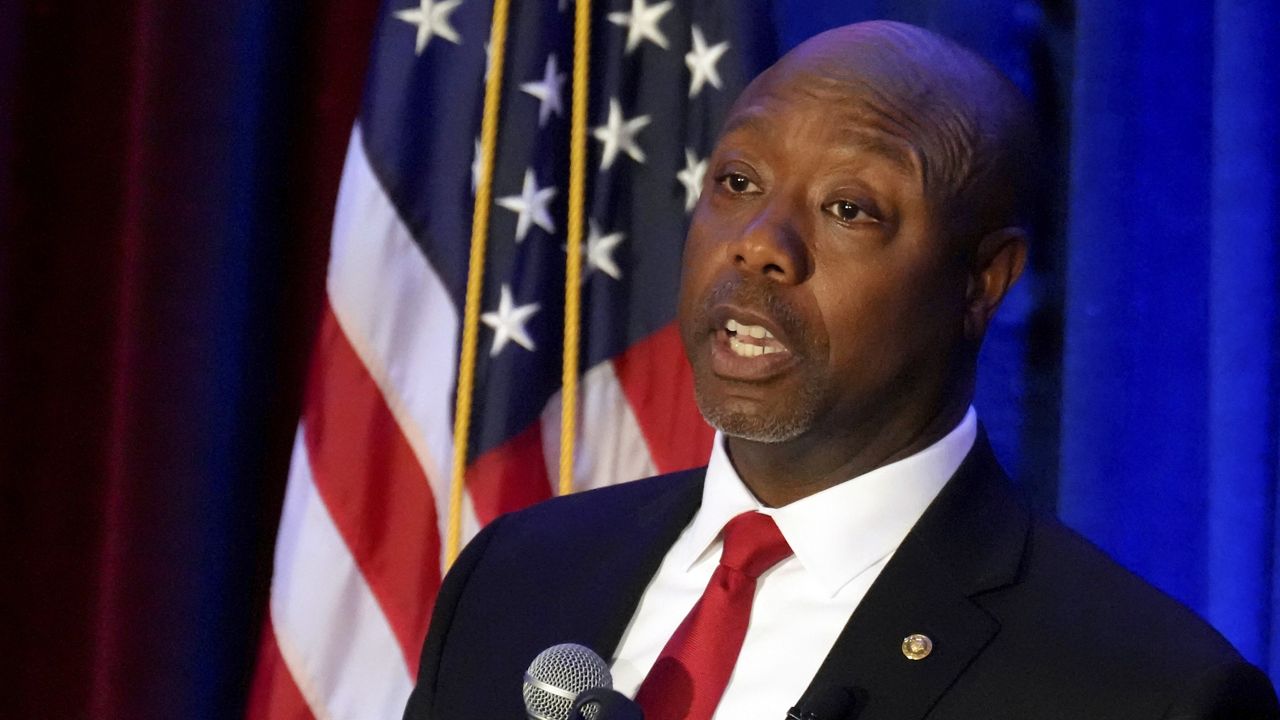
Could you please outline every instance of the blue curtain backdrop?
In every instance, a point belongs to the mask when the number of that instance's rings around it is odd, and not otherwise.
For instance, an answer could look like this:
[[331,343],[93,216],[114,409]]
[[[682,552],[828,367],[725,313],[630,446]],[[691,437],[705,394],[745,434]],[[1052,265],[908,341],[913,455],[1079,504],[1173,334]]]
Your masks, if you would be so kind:
[[1249,659],[1280,677],[1275,573],[1277,454],[1277,257],[1280,203],[1280,10],[1273,1],[1138,3],[1081,2],[1077,9],[1075,76],[1071,117],[1071,173],[1067,247],[1059,514],[1130,567],[1198,610],[1226,634]]
[[[376,2],[266,0],[205,5],[136,0],[109,3],[0,2],[0,424],[0,512],[7,584],[0,610],[14,637],[6,642],[21,717],[234,718],[242,705],[266,592],[267,573],[312,324],[319,308],[327,229],[347,130],[353,117]],[[985,346],[977,404],[1002,459],[1039,507],[1055,511],[1129,567],[1207,616],[1252,660],[1280,679],[1280,644],[1272,639],[1276,610],[1277,358],[1280,208],[1280,10],[1273,1],[1091,0],[775,0],[772,18],[785,49],[826,28],[874,17],[922,24],[971,46],[1007,72],[1032,98],[1046,146],[1046,188],[1028,272],[998,319]]]

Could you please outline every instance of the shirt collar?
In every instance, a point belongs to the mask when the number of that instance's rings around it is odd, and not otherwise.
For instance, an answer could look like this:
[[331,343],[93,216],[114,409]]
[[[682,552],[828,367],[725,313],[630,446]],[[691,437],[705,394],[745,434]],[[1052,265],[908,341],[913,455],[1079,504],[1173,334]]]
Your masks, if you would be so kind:
[[728,457],[722,435],[717,431],[706,473],[701,506],[677,549],[680,566],[687,570],[718,545],[719,535],[727,521],[740,513],[754,510],[773,516],[806,573],[823,593],[832,597],[847,583],[884,558],[893,553],[939,491],[953,475],[975,442],[977,431],[976,413],[971,406],[960,423],[940,440],[909,457],[890,463],[780,508],[765,508],[746,487]]

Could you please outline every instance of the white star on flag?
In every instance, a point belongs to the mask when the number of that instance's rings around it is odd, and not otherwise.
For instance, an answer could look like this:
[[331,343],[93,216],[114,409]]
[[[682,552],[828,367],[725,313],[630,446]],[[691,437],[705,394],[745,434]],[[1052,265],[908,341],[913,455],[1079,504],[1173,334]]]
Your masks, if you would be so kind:
[[645,153],[637,144],[635,137],[638,132],[650,123],[650,117],[646,115],[627,120],[623,116],[619,102],[615,97],[609,100],[609,112],[605,125],[592,129],[593,136],[604,144],[601,169],[609,169],[620,150],[626,153],[637,162],[644,163],[646,159]]
[[691,73],[691,83],[689,91],[689,97],[696,97],[702,89],[704,84],[708,83],[717,89],[722,89],[722,82],[717,69],[716,64],[731,45],[726,41],[709,47],[698,25],[693,25],[691,31],[693,48],[685,57],[685,62]]
[[646,6],[646,0],[632,0],[631,12],[612,12],[606,18],[613,24],[627,27],[628,31],[625,52],[629,55],[644,40],[649,40],[665,50],[668,46],[667,39],[659,27],[659,22],[664,15],[672,9],[672,2],[668,0],[653,6]]
[[583,274],[583,280],[593,270],[598,269],[616,280],[622,280],[622,274],[611,254],[625,238],[624,232],[616,232],[603,236],[595,219],[590,219],[588,235],[585,250],[585,255],[587,266],[587,272]]
[[547,59],[543,79],[524,83],[520,86],[522,91],[540,100],[539,113],[539,127],[543,127],[553,112],[557,116],[562,115],[561,90],[566,77],[565,74],[557,74],[556,54],[552,53]]
[[415,44],[415,55],[421,55],[432,38],[437,36],[456,44],[461,44],[462,40],[450,23],[449,16],[461,4],[462,0],[420,0],[419,7],[395,12],[394,17],[405,22],[416,25],[417,29]]
[[510,340],[530,351],[537,350],[534,341],[530,338],[524,325],[540,308],[539,302],[521,306],[515,306],[509,285],[505,283],[501,287],[498,311],[481,314],[481,321],[494,330],[494,338],[490,353],[491,357],[496,356]]
[[471,164],[471,189],[474,196],[478,186],[483,161],[482,152],[482,147],[480,139],[476,138],[474,145],[473,160]]
[[526,236],[531,225],[535,224],[549,234],[555,232],[555,226],[548,207],[549,202],[555,197],[557,190],[554,186],[539,188],[532,168],[527,168],[524,176],[521,194],[517,196],[508,196],[500,198],[496,201],[498,205],[518,214],[516,237],[516,242],[520,244]]
[[700,195],[707,167],[706,159],[698,159],[690,149],[686,148],[685,153],[686,165],[684,169],[677,172],[677,178],[684,187],[686,193],[685,212],[691,211],[695,205]]

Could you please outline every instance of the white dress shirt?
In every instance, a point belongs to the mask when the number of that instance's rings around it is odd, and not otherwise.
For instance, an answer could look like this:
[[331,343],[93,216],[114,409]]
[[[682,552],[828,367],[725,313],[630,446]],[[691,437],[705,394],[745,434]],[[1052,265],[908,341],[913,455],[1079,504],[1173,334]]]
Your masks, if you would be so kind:
[[971,407],[961,422],[938,442],[915,454],[779,508],[763,507],[747,488],[726,455],[723,436],[717,433],[707,468],[701,507],[668,552],[644,593],[611,665],[615,688],[632,698],[663,647],[700,597],[719,561],[722,545],[721,530],[730,518],[752,509],[772,516],[795,554],[759,577],[750,622],[738,660],[714,717],[720,720],[781,720],[805,690],[853,612],[898,546],[974,445],[977,427],[975,412]]

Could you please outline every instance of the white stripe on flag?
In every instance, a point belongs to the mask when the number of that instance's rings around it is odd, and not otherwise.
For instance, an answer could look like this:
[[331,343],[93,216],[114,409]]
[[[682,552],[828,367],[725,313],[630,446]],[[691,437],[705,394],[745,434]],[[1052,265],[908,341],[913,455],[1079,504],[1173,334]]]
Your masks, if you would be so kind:
[[377,602],[338,531],[315,486],[301,424],[296,435],[282,517],[275,552],[275,568],[271,589],[270,610],[280,654],[317,720],[358,720],[400,717],[413,686],[398,643]]
[[[452,397],[457,358],[458,313],[440,278],[413,239],[373,171],[364,150],[361,129],[357,123],[351,137],[336,208],[328,280],[330,304],[348,340],[378,386],[389,409],[432,486],[436,502],[440,538],[446,535],[452,450]],[[464,508],[464,538],[474,534],[479,525],[469,504]]]
[[[582,377],[579,388],[580,414],[577,420],[577,441],[575,445],[574,478],[576,490],[583,490],[650,476],[657,472],[638,423],[620,385],[612,362],[605,361],[593,367]],[[558,484],[562,393],[558,391],[546,405],[541,416],[544,454],[553,488]]]

